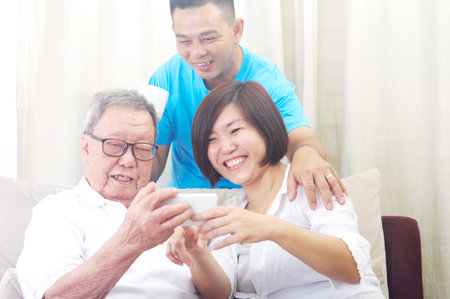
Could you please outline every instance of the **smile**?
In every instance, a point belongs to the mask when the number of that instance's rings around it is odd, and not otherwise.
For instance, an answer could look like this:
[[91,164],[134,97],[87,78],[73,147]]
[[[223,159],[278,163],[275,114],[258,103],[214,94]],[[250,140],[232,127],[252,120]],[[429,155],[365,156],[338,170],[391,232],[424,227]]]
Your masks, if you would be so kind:
[[240,164],[247,159],[244,157],[237,157],[239,158],[232,159],[224,162],[224,165],[229,168],[234,167]]
[[128,177],[120,175],[113,175],[112,177],[117,180],[124,181],[128,182],[133,180],[133,178]]
[[209,62],[199,63],[198,62],[197,66],[202,67],[210,65],[212,62],[213,61],[207,61]]

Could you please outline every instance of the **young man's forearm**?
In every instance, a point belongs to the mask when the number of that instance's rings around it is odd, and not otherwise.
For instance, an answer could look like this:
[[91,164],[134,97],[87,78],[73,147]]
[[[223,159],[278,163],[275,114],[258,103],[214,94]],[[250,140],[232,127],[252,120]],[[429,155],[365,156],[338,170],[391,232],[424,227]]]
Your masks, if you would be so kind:
[[289,142],[288,146],[287,157],[292,161],[293,156],[296,151],[304,149],[306,150],[310,149],[314,150],[319,154],[322,159],[327,160],[327,155],[326,150],[314,134],[310,128],[306,127],[301,127],[293,130],[288,134],[289,138]]

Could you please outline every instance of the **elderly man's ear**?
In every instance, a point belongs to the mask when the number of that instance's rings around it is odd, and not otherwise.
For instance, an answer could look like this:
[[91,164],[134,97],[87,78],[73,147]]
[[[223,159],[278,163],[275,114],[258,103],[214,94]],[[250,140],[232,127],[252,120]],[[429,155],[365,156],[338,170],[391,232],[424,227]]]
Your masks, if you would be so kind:
[[81,155],[84,162],[85,164],[87,161],[87,159],[89,152],[88,146],[89,144],[88,140],[89,136],[85,134],[83,134],[81,138]]

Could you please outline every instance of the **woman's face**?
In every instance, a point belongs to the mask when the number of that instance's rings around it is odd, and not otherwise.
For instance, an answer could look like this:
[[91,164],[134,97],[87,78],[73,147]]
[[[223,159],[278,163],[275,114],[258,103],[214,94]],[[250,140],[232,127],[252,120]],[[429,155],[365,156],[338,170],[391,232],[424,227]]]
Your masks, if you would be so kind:
[[239,108],[234,104],[228,104],[219,115],[212,128],[212,132],[209,137],[208,154],[208,159],[217,172],[230,181],[243,187],[253,184],[260,178],[262,173],[268,165],[261,167],[259,163],[263,160],[266,152],[266,145],[263,138],[254,126],[249,123]]

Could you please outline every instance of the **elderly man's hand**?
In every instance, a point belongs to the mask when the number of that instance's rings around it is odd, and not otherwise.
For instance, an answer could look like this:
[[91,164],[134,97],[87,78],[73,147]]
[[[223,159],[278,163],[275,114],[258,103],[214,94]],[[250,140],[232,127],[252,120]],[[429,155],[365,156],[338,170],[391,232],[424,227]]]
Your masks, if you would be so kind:
[[339,203],[344,205],[346,191],[345,187],[340,179],[338,174],[330,163],[320,157],[320,155],[313,149],[308,147],[304,147],[299,149],[294,153],[287,183],[288,195],[290,201],[294,200],[297,194],[297,189],[298,185],[303,185],[307,196],[309,205],[311,209],[315,209],[317,205],[316,190],[318,189],[324,202],[325,207],[330,210],[333,208],[331,197],[333,192]]
[[174,188],[169,188],[156,191],[155,183],[151,182],[145,187],[140,190],[128,209],[125,219],[119,230],[123,238],[124,243],[131,249],[140,252],[147,250],[165,242],[173,233],[175,228],[191,217],[192,211],[186,203],[168,205],[157,208],[158,204],[162,201],[175,197],[178,191]]

